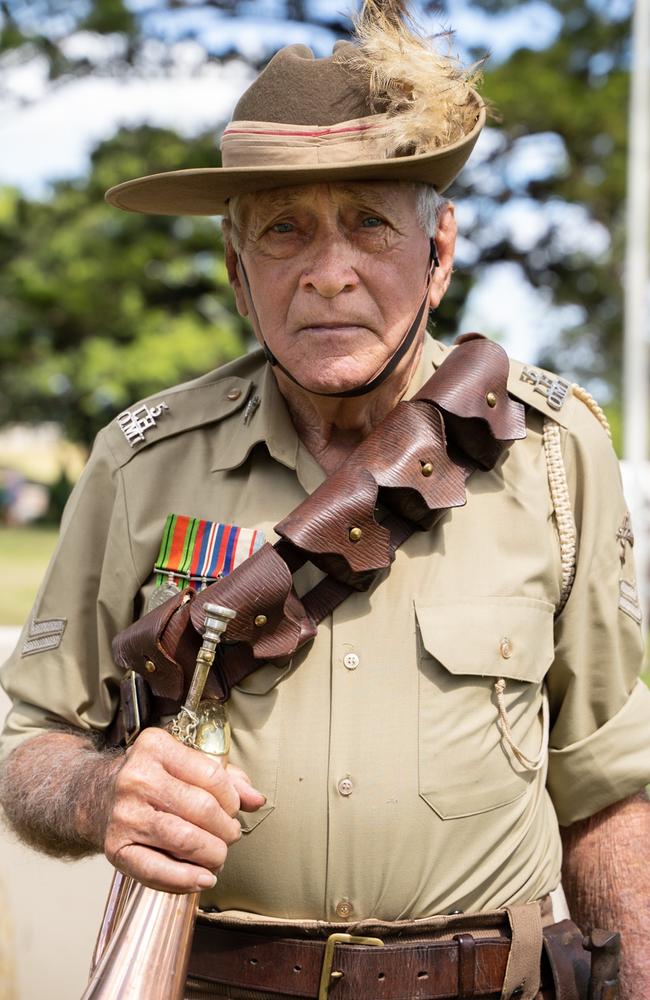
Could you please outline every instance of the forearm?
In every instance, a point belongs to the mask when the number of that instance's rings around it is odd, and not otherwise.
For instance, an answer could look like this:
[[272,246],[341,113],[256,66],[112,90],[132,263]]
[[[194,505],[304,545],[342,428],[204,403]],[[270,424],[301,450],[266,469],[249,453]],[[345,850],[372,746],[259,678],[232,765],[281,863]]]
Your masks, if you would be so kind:
[[124,754],[99,749],[96,740],[90,735],[56,732],[38,736],[26,741],[9,756],[0,775],[0,800],[10,825],[22,840],[38,850],[57,857],[78,857],[102,851],[106,820],[110,809],[115,778],[124,760]]
[[650,950],[647,937],[650,924],[650,870],[647,859],[647,846],[650,841],[650,803],[643,792],[562,831],[564,850],[563,883],[572,917],[583,930],[599,927],[621,931],[623,950],[620,1000],[639,1000],[643,997],[650,997]]

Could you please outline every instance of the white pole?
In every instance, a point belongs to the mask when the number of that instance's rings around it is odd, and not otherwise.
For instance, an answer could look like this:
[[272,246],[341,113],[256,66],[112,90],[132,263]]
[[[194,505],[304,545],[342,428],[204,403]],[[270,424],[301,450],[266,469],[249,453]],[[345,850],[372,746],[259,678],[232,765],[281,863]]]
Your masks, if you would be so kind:
[[650,380],[648,302],[650,214],[650,0],[636,0],[633,16],[631,86],[629,117],[629,146],[627,184],[627,231],[625,273],[624,366],[623,372],[624,428],[624,455],[629,475],[628,496],[636,539],[635,544],[639,597],[648,622],[648,534],[650,530],[647,462],[648,458],[648,401]]

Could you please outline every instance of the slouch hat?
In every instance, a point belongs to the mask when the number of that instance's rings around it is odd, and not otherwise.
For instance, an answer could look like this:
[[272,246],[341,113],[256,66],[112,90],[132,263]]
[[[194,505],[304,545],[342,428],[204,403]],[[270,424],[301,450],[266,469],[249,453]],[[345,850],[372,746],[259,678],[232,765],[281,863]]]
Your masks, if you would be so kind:
[[485,105],[473,85],[478,75],[473,67],[466,71],[454,57],[440,53],[433,42],[420,33],[398,0],[365,0],[351,42],[338,42],[330,56],[318,59],[306,45],[291,45],[280,50],[241,97],[221,138],[221,166],[169,171],[129,180],[111,188],[105,196],[111,204],[129,211],[160,214],[214,215],[224,213],[228,199],[240,194],[307,183],[378,180],[426,183],[443,192],[459,173],[472,150],[486,119]]

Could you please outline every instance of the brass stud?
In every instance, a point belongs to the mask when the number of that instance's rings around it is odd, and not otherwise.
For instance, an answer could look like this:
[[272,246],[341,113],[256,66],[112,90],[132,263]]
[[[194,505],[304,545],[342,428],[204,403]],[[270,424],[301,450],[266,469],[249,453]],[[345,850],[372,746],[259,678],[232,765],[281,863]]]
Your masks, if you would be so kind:
[[428,477],[432,475],[433,471],[433,466],[431,462],[421,463],[421,472],[423,476]]
[[235,388],[230,389],[227,394],[227,398],[232,401],[235,401],[240,398],[241,394],[241,389],[233,387]]
[[262,627],[267,624],[267,616],[263,614],[260,614],[255,617],[254,622],[255,626]]
[[357,527],[352,527],[349,532],[349,538],[352,543],[356,543],[361,540],[363,532],[361,528]]
[[156,671],[156,665],[149,659],[148,658],[145,662],[145,667],[147,671],[147,672],[152,673]]
[[486,395],[486,401],[488,406],[492,408],[496,406],[497,402],[497,396],[495,392],[489,391]]

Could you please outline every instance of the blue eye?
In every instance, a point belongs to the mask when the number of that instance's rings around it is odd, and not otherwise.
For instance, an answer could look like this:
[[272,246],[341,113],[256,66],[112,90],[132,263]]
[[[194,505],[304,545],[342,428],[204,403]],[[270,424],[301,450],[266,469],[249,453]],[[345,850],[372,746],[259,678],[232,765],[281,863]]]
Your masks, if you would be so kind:
[[365,217],[362,221],[362,226],[368,228],[376,228],[384,224],[382,219],[376,216]]
[[293,231],[293,225],[288,222],[281,222],[271,226],[271,231],[277,233],[281,234],[285,233],[289,233]]

